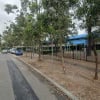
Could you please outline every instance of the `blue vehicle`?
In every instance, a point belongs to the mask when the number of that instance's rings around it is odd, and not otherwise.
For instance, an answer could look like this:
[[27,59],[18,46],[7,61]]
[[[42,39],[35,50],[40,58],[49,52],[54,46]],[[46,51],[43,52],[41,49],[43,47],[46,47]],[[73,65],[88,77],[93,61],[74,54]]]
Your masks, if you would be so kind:
[[21,48],[17,48],[15,52],[16,55],[23,55],[23,50]]

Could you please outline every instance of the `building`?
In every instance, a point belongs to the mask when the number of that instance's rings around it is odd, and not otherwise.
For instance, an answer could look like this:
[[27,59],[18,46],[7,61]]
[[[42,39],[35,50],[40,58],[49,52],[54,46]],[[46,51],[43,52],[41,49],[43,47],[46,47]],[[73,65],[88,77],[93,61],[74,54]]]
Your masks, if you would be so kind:
[[[86,48],[88,44],[88,39],[87,41],[88,35],[86,33],[84,34],[80,34],[72,36],[69,36],[69,37],[66,41],[67,50],[79,50],[83,48],[86,49]],[[100,50],[100,43],[99,40],[96,44],[96,48]],[[96,36],[99,38],[100,38],[100,35]]]

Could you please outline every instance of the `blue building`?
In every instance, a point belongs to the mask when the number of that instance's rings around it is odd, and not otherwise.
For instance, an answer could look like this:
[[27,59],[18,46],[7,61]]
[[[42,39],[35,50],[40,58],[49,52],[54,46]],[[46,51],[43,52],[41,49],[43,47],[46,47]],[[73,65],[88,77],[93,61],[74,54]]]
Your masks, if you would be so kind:
[[[69,37],[66,42],[68,44],[66,44],[68,49],[72,49],[70,50],[75,49],[73,50],[77,49],[78,50],[82,48],[86,48],[86,46],[88,45],[88,41],[87,37],[88,39],[88,34],[84,33],[85,34],[80,34],[72,36],[69,36]],[[96,48],[100,50],[100,43],[99,41],[96,45]],[[97,37],[100,38],[100,34],[98,34]]]
[[87,40],[87,34],[78,34],[80,35],[70,36],[68,40],[68,44],[70,44],[74,46],[75,45],[87,45],[88,41]]

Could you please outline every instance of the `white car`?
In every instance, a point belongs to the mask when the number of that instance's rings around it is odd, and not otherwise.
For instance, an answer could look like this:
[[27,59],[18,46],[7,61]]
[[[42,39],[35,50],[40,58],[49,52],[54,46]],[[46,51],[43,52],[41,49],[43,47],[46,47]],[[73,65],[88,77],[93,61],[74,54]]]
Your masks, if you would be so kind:
[[10,48],[10,53],[15,54],[16,52],[16,48],[12,48],[11,50]]
[[2,52],[3,54],[7,54],[8,52],[8,50],[7,49],[3,49]]

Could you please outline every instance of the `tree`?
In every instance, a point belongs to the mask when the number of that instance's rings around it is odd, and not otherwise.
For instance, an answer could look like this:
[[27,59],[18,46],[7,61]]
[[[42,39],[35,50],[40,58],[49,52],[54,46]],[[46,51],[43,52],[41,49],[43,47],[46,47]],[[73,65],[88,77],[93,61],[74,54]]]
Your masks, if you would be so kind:
[[47,17],[45,21],[48,23],[46,25],[48,26],[47,30],[48,29],[47,31],[49,31],[49,33],[52,37],[53,39],[55,36],[59,38],[60,49],[62,58],[63,70],[65,72],[64,60],[63,55],[63,50],[62,46],[64,37],[69,34],[69,28],[71,25],[71,20],[69,12],[69,6],[70,2],[67,0],[60,0],[62,1],[58,0],[52,0],[54,1],[50,0],[42,0],[43,4],[44,10],[47,14]]
[[37,16],[37,20],[34,27],[35,31],[34,32],[34,37],[36,42],[37,40],[38,46],[38,51],[39,57],[39,61],[41,61],[41,56],[42,50],[41,49],[42,45],[42,41],[44,37],[44,32],[42,20],[43,21],[42,17],[43,19],[42,14],[40,14]]
[[96,66],[95,75],[94,79],[98,79],[98,73],[97,75],[98,70],[98,66],[97,62],[98,64],[97,59],[98,59],[97,54],[95,47],[95,43],[93,39],[92,29],[98,26],[100,26],[100,18],[99,20],[100,16],[100,1],[98,0],[81,0],[83,1],[79,0],[78,0],[77,4],[77,8],[78,7],[76,11],[77,11],[77,15],[78,19],[82,20],[83,21],[81,25],[82,28],[86,28],[86,29],[88,33],[88,55],[91,55],[91,49],[93,46],[93,49],[96,61]]
[[42,6],[41,1],[37,2],[39,1],[36,0],[31,2],[30,1],[29,6],[32,17],[33,15],[33,19],[34,19],[36,20],[32,23],[34,24],[33,27],[34,28],[33,31],[34,42],[38,41],[37,42],[38,48],[39,60],[41,60],[41,53],[42,51],[41,50],[42,40],[44,36],[44,31],[43,22],[44,16],[42,10],[41,12]]
[[15,12],[13,11],[17,9],[17,6],[15,5],[6,4],[5,6],[5,10],[8,14],[13,13]]
[[24,33],[24,40],[25,44],[31,47],[31,60],[32,58],[32,52],[33,54],[32,50],[33,52],[33,48],[34,36],[34,30],[33,26],[34,20],[31,15],[32,14],[28,14],[26,18],[25,28]]
[[[17,17],[15,19],[16,23],[11,22],[10,27],[9,26],[7,27],[11,30],[10,34],[14,34],[10,36],[13,36],[14,40],[15,38],[14,37],[18,38],[17,41],[18,39],[21,45],[21,41],[23,40],[22,36],[23,38],[22,33],[23,29],[24,25],[23,27],[25,20],[24,16],[22,12],[21,11],[18,15],[17,13]],[[17,6],[15,5],[6,4],[5,6],[5,10],[8,14],[13,13],[14,13],[14,10],[18,10]],[[19,44],[19,43],[18,42],[18,44]]]

